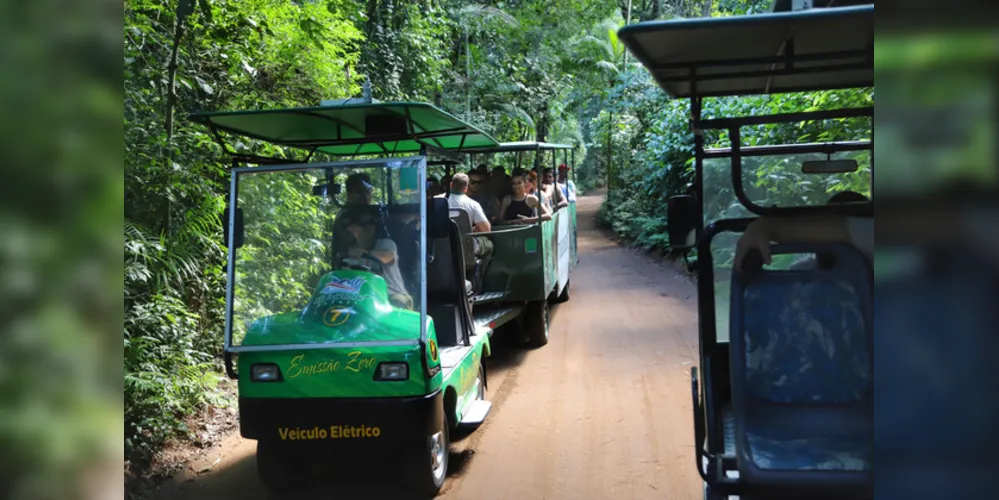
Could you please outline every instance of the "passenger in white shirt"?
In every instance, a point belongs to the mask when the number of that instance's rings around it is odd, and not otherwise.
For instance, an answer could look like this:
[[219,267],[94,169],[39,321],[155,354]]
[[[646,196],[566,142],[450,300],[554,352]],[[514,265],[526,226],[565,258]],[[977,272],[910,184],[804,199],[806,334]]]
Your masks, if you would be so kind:
[[[468,174],[456,173],[451,180],[450,193],[447,199],[450,208],[461,209],[465,211],[469,218],[470,225],[473,233],[491,232],[491,224],[479,203],[467,195],[469,180]],[[484,275],[492,256],[494,248],[491,240],[486,236],[472,236],[475,247],[475,255],[481,262],[480,277]]]
[[573,181],[568,176],[569,167],[564,163],[559,165],[558,170],[558,185],[565,195],[565,197],[569,203],[576,203],[576,187]]

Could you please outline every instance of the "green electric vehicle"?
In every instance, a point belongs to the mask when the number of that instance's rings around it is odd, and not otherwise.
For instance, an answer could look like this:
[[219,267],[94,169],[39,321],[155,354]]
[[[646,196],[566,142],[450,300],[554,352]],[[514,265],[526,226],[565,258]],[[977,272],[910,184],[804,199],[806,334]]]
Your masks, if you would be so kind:
[[[559,279],[541,259],[556,247],[552,226],[518,228],[519,236],[498,232],[486,236],[497,240],[497,263],[485,277],[503,299],[494,303],[476,297],[467,279],[463,234],[445,199],[428,196],[427,163],[450,164],[463,161],[462,150],[501,146],[491,136],[429,104],[346,100],[309,108],[200,113],[190,119],[209,128],[233,162],[224,227],[228,252],[224,354],[227,374],[238,380],[240,433],[257,442],[258,472],[269,489],[288,490],[308,480],[317,467],[325,473],[336,472],[336,460],[382,467],[385,460],[402,456],[408,484],[420,493],[437,494],[447,476],[450,435],[460,427],[475,427],[485,419],[492,406],[485,398],[491,333],[531,310],[530,300],[544,299]],[[530,265],[537,269],[512,275],[509,270]],[[276,157],[278,147],[295,158]]]
[[[481,290],[473,297],[474,307],[501,312],[514,310],[519,311],[518,321],[509,324],[510,328],[524,334],[531,345],[541,347],[549,342],[550,303],[563,303],[569,300],[571,271],[578,262],[577,248],[576,204],[573,198],[567,207],[553,211],[551,219],[524,225],[494,225],[491,232],[476,235],[488,235],[494,246],[494,255],[481,280]],[[516,164],[523,164],[523,155],[533,154],[533,169],[541,180],[548,159],[552,170],[556,170],[559,157],[569,168],[569,176],[573,175],[574,149],[569,145],[538,142],[511,142],[497,145],[468,148],[463,152],[470,153],[473,165],[491,155],[514,154],[518,155]],[[535,194],[540,197],[540,183]]]

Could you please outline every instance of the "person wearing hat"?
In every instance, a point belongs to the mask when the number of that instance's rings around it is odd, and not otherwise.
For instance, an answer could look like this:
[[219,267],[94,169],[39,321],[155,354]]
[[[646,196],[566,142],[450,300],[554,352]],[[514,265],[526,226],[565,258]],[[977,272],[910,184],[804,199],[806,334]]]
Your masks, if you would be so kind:
[[576,203],[576,187],[572,180],[568,178],[569,167],[564,163],[559,165],[558,170],[558,186],[559,188],[565,196],[569,203]]

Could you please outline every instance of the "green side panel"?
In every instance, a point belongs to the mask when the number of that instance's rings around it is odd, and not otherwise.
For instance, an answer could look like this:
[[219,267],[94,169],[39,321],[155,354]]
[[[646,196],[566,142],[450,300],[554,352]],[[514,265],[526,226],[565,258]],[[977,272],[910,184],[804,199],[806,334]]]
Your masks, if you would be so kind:
[[576,203],[570,203],[568,207],[568,213],[571,218],[570,225],[571,250],[570,261],[570,268],[574,268],[578,261],[577,233],[578,229],[577,222],[577,210]]
[[487,335],[481,335],[472,338],[476,341],[469,349],[458,365],[448,371],[444,376],[443,384],[445,388],[450,388],[454,390],[457,396],[454,418],[454,421],[460,421],[470,405],[475,399],[476,395],[474,385],[482,358],[489,353]]
[[543,266],[544,286],[543,290],[546,297],[557,285],[557,236],[558,238],[557,229],[558,218],[563,216],[563,210],[555,213],[552,219],[541,223],[543,248]]
[[[545,275],[543,229],[541,225],[513,226],[496,228],[489,236],[493,242],[494,250],[493,259],[484,278],[484,289],[491,291],[508,291],[507,300],[514,302],[542,300],[548,296],[545,290]],[[532,247],[537,251],[529,252]]]
[[392,307],[388,301],[386,284],[383,278],[375,274],[358,271],[339,270],[327,274],[321,279],[309,302],[301,312],[291,312],[268,316],[256,320],[249,328],[241,345],[278,345],[349,342],[370,342],[420,339],[420,313]]
[[[246,352],[238,354],[238,389],[241,397],[276,398],[368,398],[417,396],[429,393],[421,361],[422,353],[416,345],[400,347],[354,347],[264,352]],[[382,362],[404,362],[409,364],[409,379],[405,381],[374,381],[377,364]],[[251,366],[257,363],[277,363],[284,380],[276,382],[255,382],[250,379]]]

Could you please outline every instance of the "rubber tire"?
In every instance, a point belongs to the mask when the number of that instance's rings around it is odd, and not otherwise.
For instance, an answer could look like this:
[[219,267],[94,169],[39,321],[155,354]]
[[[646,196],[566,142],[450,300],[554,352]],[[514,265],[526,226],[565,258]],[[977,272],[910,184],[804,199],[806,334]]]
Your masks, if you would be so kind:
[[256,454],[257,469],[260,479],[269,490],[278,493],[282,493],[294,491],[302,484],[304,479],[303,468],[296,466],[278,442],[258,440]]
[[450,428],[446,408],[443,423],[443,428],[439,430],[443,433],[444,459],[444,471],[438,484],[433,472],[433,463],[430,455],[431,449],[430,436],[426,436],[425,443],[413,462],[414,466],[410,471],[409,485],[415,494],[431,498],[435,497],[440,491],[446,481],[448,469],[450,438]]
[[528,303],[526,311],[524,316],[526,332],[531,346],[536,347],[542,347],[548,344],[549,338],[549,315],[550,311],[548,302],[545,300]]
[[561,294],[556,297],[555,303],[564,303],[570,301],[570,293],[571,279],[567,280],[566,284]]
[[486,394],[486,374],[484,364],[480,361],[479,375],[478,376],[480,380],[479,391],[476,396],[476,400],[485,400]]

